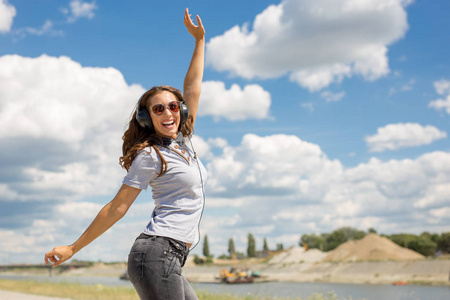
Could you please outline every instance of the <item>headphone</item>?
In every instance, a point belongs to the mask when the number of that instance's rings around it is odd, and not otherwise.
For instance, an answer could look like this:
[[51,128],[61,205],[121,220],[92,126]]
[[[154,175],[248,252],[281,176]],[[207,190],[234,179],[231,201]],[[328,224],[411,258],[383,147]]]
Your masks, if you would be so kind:
[[[144,97],[147,92],[140,97],[140,98],[137,105],[136,112],[136,119],[140,126],[147,129],[148,130],[153,130],[154,128],[149,112],[146,107],[141,104],[142,101]],[[181,127],[187,120],[189,115],[189,111],[188,107],[182,99],[180,106],[180,123],[178,129],[179,131]]]

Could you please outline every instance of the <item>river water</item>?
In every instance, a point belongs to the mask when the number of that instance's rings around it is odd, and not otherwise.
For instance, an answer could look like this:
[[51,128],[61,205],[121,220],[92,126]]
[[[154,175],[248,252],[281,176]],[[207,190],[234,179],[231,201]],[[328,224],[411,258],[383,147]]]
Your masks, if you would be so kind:
[[[426,286],[408,285],[404,286],[382,285],[354,284],[309,283],[277,282],[268,282],[264,283],[244,284],[231,285],[216,283],[191,283],[195,290],[205,290],[214,293],[240,295],[240,296],[253,295],[258,295],[264,297],[289,297],[293,299],[298,298],[306,299],[310,296],[315,293],[326,295],[331,292],[337,295],[338,299],[355,300],[363,299],[368,300],[450,300],[450,287],[434,286]],[[113,277],[82,277],[56,276],[52,277],[40,276],[8,275],[0,275],[0,279],[23,280],[29,280],[53,282],[61,282],[76,283],[88,285],[94,285],[99,284],[107,286],[132,286],[130,282]]]

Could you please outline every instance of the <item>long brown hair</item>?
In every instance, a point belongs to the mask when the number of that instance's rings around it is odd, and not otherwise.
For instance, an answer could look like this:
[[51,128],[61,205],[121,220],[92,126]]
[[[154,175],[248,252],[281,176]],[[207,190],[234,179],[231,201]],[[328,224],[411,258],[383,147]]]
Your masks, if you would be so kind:
[[[135,108],[131,120],[129,121],[129,125],[122,138],[123,139],[122,152],[123,156],[119,158],[120,165],[128,171],[138,152],[146,147],[151,147],[156,151],[161,160],[161,165],[159,175],[160,176],[167,172],[167,163],[159,150],[163,145],[163,138],[157,135],[154,129],[149,130],[141,126],[136,119],[136,110]],[[141,108],[149,110],[151,97],[164,91],[170,92],[176,97],[178,101],[184,101],[181,93],[178,89],[168,86],[162,85],[164,86],[157,86],[153,87],[144,94],[140,102]],[[184,136],[188,136],[192,134],[193,130],[193,117],[189,116],[186,122],[181,126],[180,130]]]

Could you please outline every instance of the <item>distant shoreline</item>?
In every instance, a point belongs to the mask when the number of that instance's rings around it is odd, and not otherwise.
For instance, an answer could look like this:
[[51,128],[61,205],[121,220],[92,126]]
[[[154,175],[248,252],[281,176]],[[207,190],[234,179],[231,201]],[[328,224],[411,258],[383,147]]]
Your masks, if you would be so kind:
[[[409,284],[419,285],[442,286],[450,286],[449,276],[450,266],[450,260],[425,260],[412,261],[354,262],[299,263],[286,265],[278,264],[257,264],[250,266],[252,270],[261,272],[265,280],[269,281],[290,282],[312,282],[335,283],[364,284],[393,284],[400,281],[405,281]],[[219,273],[221,269],[225,269],[231,266],[209,265],[211,266],[189,266],[184,268],[183,272],[187,279],[194,282],[217,282],[215,274]]]
[[[253,259],[233,262],[225,260],[221,260],[214,264],[196,265],[190,262],[183,269],[183,273],[189,281],[203,283],[220,282],[217,278],[221,269],[227,269],[237,265],[248,267],[255,271],[260,272],[263,277],[260,281],[342,283],[357,284],[392,284],[398,281],[405,281],[409,284],[439,286],[450,286],[449,276],[450,268],[450,259],[427,259],[411,261],[373,261],[351,262],[332,262],[275,264],[265,263],[261,260]],[[109,264],[99,263],[94,263],[89,266],[81,266],[75,267],[68,263],[64,268],[59,267],[52,270],[52,276],[82,276],[119,277],[126,271],[126,262]],[[9,266],[0,266],[0,274],[33,275],[50,276],[49,267],[42,265],[35,265],[23,266],[11,265]]]

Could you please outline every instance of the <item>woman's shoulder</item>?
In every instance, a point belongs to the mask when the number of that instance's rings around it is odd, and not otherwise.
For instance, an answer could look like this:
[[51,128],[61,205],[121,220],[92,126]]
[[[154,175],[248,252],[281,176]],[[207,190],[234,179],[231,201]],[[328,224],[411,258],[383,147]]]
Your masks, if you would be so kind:
[[137,156],[142,155],[146,155],[150,154],[154,151],[151,146],[148,146],[142,149],[137,151]]
[[160,168],[160,163],[155,154],[156,150],[151,147],[147,147],[138,151],[125,178],[124,179],[123,183],[128,185],[134,187],[141,189],[146,189],[150,181],[154,179],[157,175],[157,172]]
[[147,163],[157,163],[159,160],[159,158],[157,154],[156,153],[155,149],[154,149],[150,146],[148,146],[138,151],[135,158],[133,162],[140,163],[138,164]]

